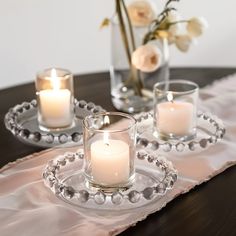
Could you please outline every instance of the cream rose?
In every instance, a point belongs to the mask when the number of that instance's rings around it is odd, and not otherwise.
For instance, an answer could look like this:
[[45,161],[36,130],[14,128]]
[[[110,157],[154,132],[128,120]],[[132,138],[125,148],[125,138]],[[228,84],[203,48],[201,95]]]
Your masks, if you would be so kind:
[[169,46],[170,45],[174,43],[175,43],[176,38],[175,34],[174,34],[170,31],[168,31],[168,37],[167,38]]
[[187,30],[189,34],[193,37],[197,37],[203,34],[203,33],[208,26],[208,24],[205,18],[201,17],[195,17],[190,19],[187,25]]
[[[168,43],[171,44],[175,43],[176,35],[180,35],[183,30],[183,27],[181,23],[176,23],[174,22],[177,22],[181,20],[181,16],[175,11],[170,11],[167,16],[164,24],[167,25],[171,23],[174,23],[176,24],[171,24],[169,28],[167,28],[167,31],[166,31],[168,35],[167,40],[168,38]],[[167,27],[166,25],[165,27]]]
[[155,45],[151,44],[147,44],[139,47],[133,52],[132,57],[132,62],[133,66],[143,72],[152,72],[159,68],[160,64],[161,66],[162,54],[161,52]]
[[188,51],[191,44],[193,40],[192,39],[189,35],[178,35],[177,37],[176,35],[175,42],[176,46],[179,50],[183,52],[187,52]]
[[[176,22],[181,20],[181,18],[179,14],[175,11],[170,11],[172,12],[169,12],[167,17],[166,19],[168,23],[171,23]],[[168,31],[171,32],[172,35],[180,34],[178,33],[181,31],[182,27],[181,28],[181,23],[178,23],[171,25]]]
[[128,3],[127,8],[132,25],[140,27],[149,25],[155,18],[156,16],[155,8],[152,6],[151,2],[150,2],[146,0],[135,0]]

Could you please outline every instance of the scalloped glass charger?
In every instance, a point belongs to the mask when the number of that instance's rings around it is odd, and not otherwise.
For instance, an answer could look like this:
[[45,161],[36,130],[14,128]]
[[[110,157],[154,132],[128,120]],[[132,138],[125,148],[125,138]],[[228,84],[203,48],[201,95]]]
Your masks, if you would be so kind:
[[135,179],[132,186],[127,189],[116,189],[111,192],[107,192],[102,189],[91,187],[86,180],[84,176],[83,165],[84,167],[84,156],[82,152],[76,153],[67,152],[63,155],[56,157],[47,164],[43,173],[44,183],[57,197],[73,206],[85,209],[99,210],[114,211],[128,210],[143,207],[158,201],[172,188],[177,179],[177,172],[172,163],[162,156],[157,154],[151,153],[145,149],[141,149],[136,153],[135,168]]
[[83,100],[79,101],[75,99],[74,101],[75,107],[75,112],[74,125],[69,128],[56,131],[42,131],[39,127],[37,119],[37,101],[33,100],[30,102],[24,102],[13,107],[9,109],[8,113],[5,116],[5,125],[8,130],[17,138],[24,143],[36,146],[44,147],[67,146],[72,146],[82,144],[82,121],[85,116],[96,113],[100,112],[105,111],[101,106],[98,106],[90,102],[88,103]]

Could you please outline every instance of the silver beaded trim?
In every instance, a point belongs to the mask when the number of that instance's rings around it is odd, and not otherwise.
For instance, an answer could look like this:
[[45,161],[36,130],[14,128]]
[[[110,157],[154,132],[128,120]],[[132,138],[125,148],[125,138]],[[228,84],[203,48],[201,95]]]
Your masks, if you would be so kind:
[[66,200],[75,199],[79,204],[84,204],[89,201],[94,201],[94,203],[98,205],[102,205],[110,202],[115,205],[119,205],[128,200],[128,202],[133,204],[137,203],[143,199],[149,200],[153,199],[156,195],[164,195],[168,189],[171,189],[177,180],[177,170],[173,167],[172,163],[162,156],[156,156],[148,154],[145,150],[141,151],[138,151],[136,157],[140,160],[146,161],[153,164],[155,166],[162,172],[164,173],[164,178],[158,183],[151,187],[147,187],[140,191],[135,190],[127,191],[116,190],[115,192],[111,193],[107,193],[101,190],[95,191],[91,189],[86,189],[76,190],[73,186],[69,186],[63,183],[57,175],[59,170],[60,170],[68,164],[75,161],[83,161],[85,155],[81,152],[75,153],[68,152],[56,159],[49,161],[43,173],[43,177],[45,185],[50,188],[55,195],[62,195]]
[[[142,135],[138,130],[137,145],[143,148],[150,147],[153,151],[157,150],[161,150],[165,152],[169,152],[173,150],[176,150],[177,152],[181,152],[187,149],[191,150],[189,151],[194,151],[198,148],[207,148],[210,144],[214,144],[221,140],[225,134],[226,130],[224,126],[222,121],[218,118],[208,113],[199,112],[197,116],[198,118],[203,120],[209,123],[209,124],[214,130],[214,134],[200,139],[198,140],[196,139],[186,142],[161,141],[156,138],[153,138],[153,140],[147,139],[149,138],[142,137]],[[136,117],[137,121],[137,122],[141,124],[144,120],[153,119],[153,114],[151,113],[143,113]]]
[[[13,107],[9,109],[8,113],[5,116],[5,120],[4,120],[6,128],[15,136],[20,138],[27,142],[33,143],[39,145],[39,142],[45,143],[48,146],[53,146],[55,142],[55,144],[64,144],[69,142],[79,144],[77,143],[82,143],[82,131],[80,132],[67,133],[66,130],[60,133],[33,131],[26,128],[20,124],[21,116],[28,112],[32,111],[37,109],[37,100],[33,100],[30,102],[24,102]],[[78,107],[88,112],[93,113],[97,113],[106,111],[100,106],[98,106],[91,102],[87,102],[83,100],[79,101],[75,99],[74,101],[75,107]]]

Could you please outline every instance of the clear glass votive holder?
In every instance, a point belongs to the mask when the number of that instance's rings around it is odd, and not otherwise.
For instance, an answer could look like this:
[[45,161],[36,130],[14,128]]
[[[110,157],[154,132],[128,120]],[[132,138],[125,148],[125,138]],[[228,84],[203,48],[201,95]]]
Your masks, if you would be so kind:
[[130,115],[118,112],[107,112],[88,116],[83,120],[84,136],[85,171],[85,175],[87,182],[90,186],[99,188],[105,191],[113,191],[116,189],[126,189],[132,186],[135,176],[134,163],[136,139],[136,120]]
[[197,107],[199,87],[196,83],[186,80],[170,80],[172,81],[161,82],[154,85],[154,124],[153,128],[154,136],[164,140],[172,140],[187,141],[192,139],[196,136],[197,116]]
[[64,69],[53,68],[51,69],[47,69],[37,74],[36,82],[35,82],[38,107],[38,118],[39,128],[44,131],[65,129],[73,126],[74,122],[74,101],[73,80],[73,76],[71,72]]

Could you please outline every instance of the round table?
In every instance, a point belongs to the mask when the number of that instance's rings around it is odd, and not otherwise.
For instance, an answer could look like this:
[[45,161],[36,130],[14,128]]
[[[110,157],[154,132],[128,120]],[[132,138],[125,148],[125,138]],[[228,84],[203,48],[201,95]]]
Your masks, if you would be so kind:
[[[236,166],[233,166],[207,182],[195,188],[187,194],[179,196],[160,211],[151,215],[145,220],[130,228],[121,234],[124,236],[132,235],[159,236],[188,235],[195,236],[202,235],[215,236],[236,235]],[[0,114],[1,118],[0,127],[0,132],[1,136],[0,141],[1,154],[0,163],[1,167],[9,162],[41,150],[41,148],[26,145],[17,140],[4,126],[4,116],[7,112],[9,108],[24,101],[29,101],[35,98],[35,89],[33,83],[31,83],[0,90]],[[111,103],[109,81],[109,72],[100,73],[75,76],[75,97],[80,100],[90,101],[105,108],[108,111],[115,110]],[[236,68],[173,68],[171,71],[171,79],[187,79],[198,83],[200,87],[204,86],[211,83],[215,80],[236,72]]]

